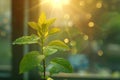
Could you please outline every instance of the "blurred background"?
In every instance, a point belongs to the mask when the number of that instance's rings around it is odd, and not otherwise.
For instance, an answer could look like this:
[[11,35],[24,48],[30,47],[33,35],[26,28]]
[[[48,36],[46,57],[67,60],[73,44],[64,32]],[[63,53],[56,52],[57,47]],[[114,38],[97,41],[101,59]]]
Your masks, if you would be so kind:
[[65,42],[71,48],[70,51],[64,52],[59,52],[55,55],[48,58],[48,60],[54,57],[59,56],[63,57],[69,60],[72,65],[74,69],[74,73],[67,74],[61,73],[55,76],[55,79],[59,80],[107,80],[105,79],[110,80],[120,79],[120,0],[0,0],[0,80],[35,80],[39,79],[39,75],[37,74],[36,70],[23,74],[22,75],[18,73],[19,71],[19,63],[23,55],[27,52],[31,50],[33,50],[38,47],[36,45],[32,45],[18,46],[17,45],[13,46],[12,43],[15,39],[23,35],[28,35],[34,32],[33,30],[29,29],[28,25],[27,24],[28,21],[37,21],[38,17],[41,12],[45,12],[47,16],[47,18],[51,18],[55,17],[56,21],[52,26],[61,28],[61,32],[55,35],[48,39],[48,41],[54,39],[59,39]]

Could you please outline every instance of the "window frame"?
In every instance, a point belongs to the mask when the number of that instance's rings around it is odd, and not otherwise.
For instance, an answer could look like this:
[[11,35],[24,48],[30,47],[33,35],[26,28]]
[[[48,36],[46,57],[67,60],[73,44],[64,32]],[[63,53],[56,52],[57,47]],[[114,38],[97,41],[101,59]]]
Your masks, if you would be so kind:
[[[11,40],[12,42],[11,43],[17,38],[23,35],[24,31],[23,32],[24,26],[24,17],[25,3],[24,5],[25,1],[24,3],[25,0],[19,0],[15,1],[17,0],[12,0],[12,16],[11,14],[12,18],[11,17],[12,21],[12,31],[11,36],[12,34]],[[14,80],[23,80],[23,75],[20,75],[19,72],[19,63],[23,55],[23,49],[24,51],[23,46],[16,45],[12,45],[12,68],[11,75],[12,73],[11,79]]]

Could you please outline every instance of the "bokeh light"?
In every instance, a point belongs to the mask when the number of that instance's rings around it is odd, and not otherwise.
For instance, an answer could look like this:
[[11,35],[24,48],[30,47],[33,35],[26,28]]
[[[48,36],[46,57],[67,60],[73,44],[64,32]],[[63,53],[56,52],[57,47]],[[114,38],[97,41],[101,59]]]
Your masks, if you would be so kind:
[[69,43],[69,39],[67,38],[65,38],[64,41],[65,43]]
[[94,25],[94,21],[93,23],[92,21],[88,23],[89,28],[90,27],[94,27],[95,23]]
[[101,8],[102,7],[102,3],[100,2],[99,2],[96,4],[96,8]]
[[98,50],[98,56],[103,56],[103,51],[102,50]]
[[88,35],[84,35],[83,38],[84,40],[88,40],[89,36],[88,38]]

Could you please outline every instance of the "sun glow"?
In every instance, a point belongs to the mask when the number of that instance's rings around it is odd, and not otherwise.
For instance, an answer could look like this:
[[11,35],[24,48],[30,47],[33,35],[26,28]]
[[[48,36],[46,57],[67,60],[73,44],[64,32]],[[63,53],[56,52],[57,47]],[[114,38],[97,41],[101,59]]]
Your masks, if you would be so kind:
[[[93,5],[97,8],[94,8],[97,9],[102,7],[102,2],[95,2],[92,0],[40,0],[41,9],[39,10],[46,12],[48,17],[53,17],[57,18],[56,22],[54,23],[55,27],[56,25],[65,26],[65,25],[70,27],[75,26],[82,26],[82,20],[91,20],[91,19],[93,16],[92,11],[95,9],[93,8],[92,9],[90,5]],[[87,23],[88,27],[93,28],[95,27],[95,22],[91,21]],[[89,10],[87,10],[89,5],[90,8]],[[62,22],[62,23],[59,22],[63,21]]]
[[69,4],[69,0],[49,0],[51,5],[55,8],[59,8],[65,5],[68,5]]

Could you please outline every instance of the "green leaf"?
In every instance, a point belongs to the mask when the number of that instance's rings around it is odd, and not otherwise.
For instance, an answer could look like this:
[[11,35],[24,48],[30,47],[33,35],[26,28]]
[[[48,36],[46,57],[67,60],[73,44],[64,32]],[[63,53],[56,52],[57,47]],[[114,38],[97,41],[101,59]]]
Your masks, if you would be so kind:
[[49,35],[50,35],[54,34],[60,31],[60,29],[58,28],[53,28],[49,31]]
[[41,29],[44,36],[45,38],[48,34],[48,28],[47,24],[42,24],[42,29]]
[[48,77],[47,80],[55,80],[50,77]]
[[56,18],[52,18],[52,19],[47,20],[47,26],[49,26],[55,22]]
[[28,22],[28,24],[32,29],[37,30],[38,30],[38,26],[37,23],[33,22]]
[[38,23],[41,25],[46,23],[46,16],[44,12],[42,12],[38,20]]
[[49,70],[51,75],[57,73],[62,72],[69,73],[73,72],[73,68],[72,67],[68,61],[62,58],[54,58],[51,62],[52,65]]
[[40,55],[38,51],[33,51],[31,52],[30,52],[23,57],[20,63],[20,67],[19,70],[20,68],[20,73],[26,72],[40,65],[40,62],[46,57],[44,55]]
[[45,72],[44,71],[43,65],[39,64],[38,66],[38,70],[41,72]]
[[43,53],[47,56],[54,54],[57,52],[57,49],[54,49],[54,48],[50,46],[47,46],[43,48]]
[[29,44],[38,43],[39,37],[35,35],[30,35],[32,36],[23,36],[19,38],[18,38],[12,43],[15,44],[20,44],[18,45],[23,44]]
[[46,33],[44,32],[48,31],[48,29],[47,24],[42,24],[42,32]]
[[69,47],[63,42],[59,40],[53,40],[55,41],[51,41],[48,45],[49,46],[51,46],[56,49],[66,51],[64,50],[69,50]]

